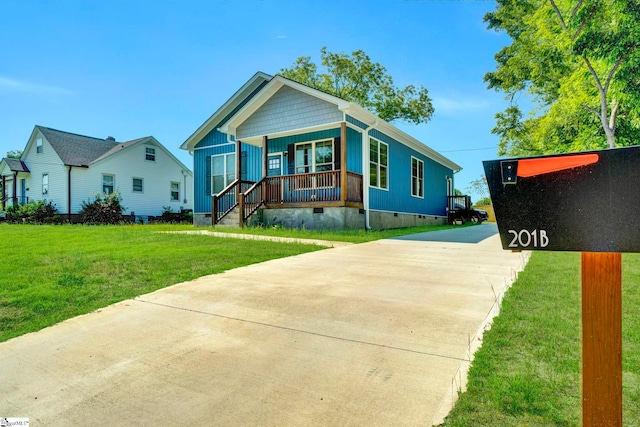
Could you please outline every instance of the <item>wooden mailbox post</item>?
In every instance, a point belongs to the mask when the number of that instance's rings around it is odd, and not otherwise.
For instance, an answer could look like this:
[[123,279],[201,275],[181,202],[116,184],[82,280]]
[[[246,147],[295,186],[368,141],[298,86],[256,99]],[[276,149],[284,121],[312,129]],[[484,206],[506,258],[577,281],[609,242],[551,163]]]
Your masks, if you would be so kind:
[[504,250],[582,251],[582,368],[583,388],[582,392],[583,426],[622,426],[622,285],[621,252],[640,252],[640,226],[635,219],[640,206],[640,147],[625,148],[570,154],[489,161],[483,162],[502,243]]

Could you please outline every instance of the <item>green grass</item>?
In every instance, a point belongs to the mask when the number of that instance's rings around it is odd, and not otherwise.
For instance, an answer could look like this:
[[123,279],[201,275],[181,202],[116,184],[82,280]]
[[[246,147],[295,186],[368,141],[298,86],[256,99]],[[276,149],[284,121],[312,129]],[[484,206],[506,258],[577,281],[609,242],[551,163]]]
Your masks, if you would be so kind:
[[[443,424],[448,427],[461,426],[581,426],[581,312],[580,255],[576,253],[535,252],[525,270],[505,296],[499,317],[495,318],[492,328],[485,333],[482,346],[476,354],[469,373],[467,389]],[[640,426],[640,254],[624,254],[623,259],[623,418],[625,426]]]
[[16,336],[52,325],[65,319],[180,282],[246,265],[321,249],[317,246],[217,238],[209,236],[156,233],[161,230],[193,229],[193,226],[80,226],[40,226],[0,224],[2,243],[0,247],[0,342]]
[[360,243],[401,236],[409,234],[427,232],[472,226],[475,224],[468,223],[464,225],[427,225],[385,230],[320,230],[292,229],[280,227],[256,227],[234,228],[221,227],[217,228],[206,228],[218,232],[250,234],[307,239],[317,239],[321,240]]

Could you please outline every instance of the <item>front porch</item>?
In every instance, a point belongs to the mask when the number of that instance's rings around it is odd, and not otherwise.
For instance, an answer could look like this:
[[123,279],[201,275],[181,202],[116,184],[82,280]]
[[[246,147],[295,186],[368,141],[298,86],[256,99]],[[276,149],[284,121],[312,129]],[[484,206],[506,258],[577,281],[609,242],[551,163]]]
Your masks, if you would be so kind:
[[363,209],[363,175],[348,171],[335,170],[322,172],[265,177],[255,183],[237,179],[221,192],[212,196],[212,225],[220,224],[227,216],[234,219],[226,224],[244,226],[251,217],[259,208],[272,209],[280,209],[303,208],[313,209],[317,212],[325,208],[355,208],[359,210]]

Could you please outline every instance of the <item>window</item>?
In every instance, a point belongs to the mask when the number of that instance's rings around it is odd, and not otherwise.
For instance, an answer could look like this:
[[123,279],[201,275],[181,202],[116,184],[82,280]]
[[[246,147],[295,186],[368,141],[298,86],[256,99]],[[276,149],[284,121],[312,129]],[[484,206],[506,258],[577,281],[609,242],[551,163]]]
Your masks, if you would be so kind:
[[141,178],[133,178],[132,183],[133,192],[137,192],[142,193],[143,191],[143,179]]
[[217,155],[211,157],[212,181],[212,194],[217,194],[219,193],[235,180],[236,172],[236,158],[235,153],[229,153],[227,154]]
[[333,170],[334,165],[333,152],[333,140],[323,140],[325,141],[320,141],[298,144],[295,147],[295,174],[305,173],[329,171]]
[[170,200],[173,201],[179,201],[180,199],[180,183],[178,182],[171,182],[171,184],[170,189],[171,187],[170,196]]
[[103,175],[103,186],[102,184],[103,189],[103,193],[108,194],[112,194],[114,191],[114,183],[115,179],[114,175]]
[[146,152],[145,159],[148,161],[155,161],[155,152],[156,154],[155,148],[147,147],[146,146],[145,151]]
[[370,138],[370,155],[369,159],[370,163],[370,186],[384,189],[388,189],[388,145],[380,141]]
[[424,162],[412,156],[411,161],[411,177],[412,181],[411,188],[412,196],[423,198],[424,196]]
[[42,176],[42,193],[43,195],[47,195],[48,193],[49,182],[49,178],[48,173],[44,173]]
[[38,138],[36,141],[36,151],[38,154],[43,153],[43,142],[42,138]]

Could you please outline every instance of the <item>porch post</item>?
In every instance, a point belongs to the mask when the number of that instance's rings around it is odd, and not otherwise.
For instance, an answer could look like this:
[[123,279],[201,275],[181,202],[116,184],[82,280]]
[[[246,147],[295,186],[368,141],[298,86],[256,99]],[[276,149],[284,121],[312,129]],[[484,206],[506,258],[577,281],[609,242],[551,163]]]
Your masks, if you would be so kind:
[[345,205],[346,203],[348,190],[347,167],[347,163],[346,148],[347,144],[346,131],[346,122],[341,122],[341,140],[340,146],[341,152],[340,154],[341,158],[340,162],[341,168],[340,174],[341,186],[341,202]]
[[[263,139],[263,179],[267,179],[266,178],[268,174],[268,136],[264,134]],[[263,201],[266,200],[266,184],[267,183],[263,182],[262,187],[262,194],[261,196]]]
[[17,186],[17,172],[15,172],[13,178],[13,206],[17,206],[18,205]]
[[2,210],[5,210],[5,206],[6,188],[6,178],[3,174],[2,179],[2,192],[0,201]]
[[235,201],[242,206],[242,209],[239,209],[239,226],[242,227],[243,225],[243,216],[244,214],[243,209],[244,203],[241,203],[240,199],[245,197],[242,192],[241,173],[242,168],[241,149],[241,141],[237,139],[236,144],[236,179],[238,182],[235,188]]

